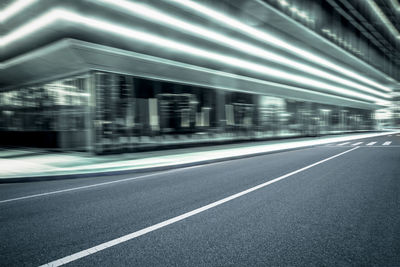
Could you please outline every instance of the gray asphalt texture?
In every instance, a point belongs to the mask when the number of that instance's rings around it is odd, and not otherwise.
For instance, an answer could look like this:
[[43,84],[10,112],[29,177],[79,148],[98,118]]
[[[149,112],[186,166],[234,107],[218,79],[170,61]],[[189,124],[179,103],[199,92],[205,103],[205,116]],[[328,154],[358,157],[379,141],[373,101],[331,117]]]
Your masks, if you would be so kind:
[[[234,200],[163,228],[73,262],[69,266],[400,266],[400,137],[393,135],[359,140],[364,143],[357,149]],[[347,150],[354,147],[332,144],[309,148],[156,173],[144,178],[119,183],[4,203],[0,203],[0,266],[37,266],[72,254],[155,224],[208,204]],[[0,185],[0,200],[126,178],[134,175]],[[376,146],[366,147],[366,142],[378,141]],[[379,146],[386,141],[393,141],[390,146]]]

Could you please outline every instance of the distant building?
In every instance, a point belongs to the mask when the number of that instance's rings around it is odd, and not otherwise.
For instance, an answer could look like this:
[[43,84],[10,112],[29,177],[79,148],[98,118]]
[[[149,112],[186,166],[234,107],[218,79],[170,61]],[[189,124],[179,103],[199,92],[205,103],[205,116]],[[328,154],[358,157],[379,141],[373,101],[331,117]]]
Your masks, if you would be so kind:
[[398,24],[391,14],[398,9],[383,0],[351,1],[334,0],[318,1],[294,0],[205,0],[136,1],[116,0],[18,0],[1,2],[2,37],[0,41],[0,140],[3,145],[32,146],[90,151],[97,153],[120,152],[171,145],[257,139],[291,136],[302,136],[371,130],[376,128],[375,110],[391,106],[391,88],[399,82]]

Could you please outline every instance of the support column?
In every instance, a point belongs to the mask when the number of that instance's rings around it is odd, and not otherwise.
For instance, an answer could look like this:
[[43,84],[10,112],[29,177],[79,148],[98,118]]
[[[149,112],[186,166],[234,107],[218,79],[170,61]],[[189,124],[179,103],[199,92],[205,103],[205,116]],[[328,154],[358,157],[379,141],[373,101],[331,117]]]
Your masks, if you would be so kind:
[[86,91],[89,95],[87,99],[87,101],[85,109],[85,120],[86,142],[86,151],[88,152],[92,152],[94,151],[95,139],[95,130],[94,126],[95,114],[96,99],[95,84],[95,80],[94,73],[91,73],[85,81],[85,85]]

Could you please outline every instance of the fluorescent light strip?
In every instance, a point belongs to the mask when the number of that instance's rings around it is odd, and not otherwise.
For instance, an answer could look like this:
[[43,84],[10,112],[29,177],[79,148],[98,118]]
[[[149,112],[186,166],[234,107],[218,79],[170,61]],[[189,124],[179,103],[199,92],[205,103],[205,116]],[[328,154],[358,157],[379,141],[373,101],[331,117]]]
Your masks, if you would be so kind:
[[19,12],[36,2],[38,0],[18,0],[16,1],[15,1],[11,4],[2,10],[0,12],[0,23],[2,23],[4,22]]
[[400,5],[398,1],[399,0],[391,0],[391,2],[393,6],[396,11],[400,12]]
[[385,25],[394,36],[395,38],[400,39],[400,34],[399,32],[390,21],[383,12],[373,0],[367,0],[368,3],[372,9],[379,18]]
[[5,46],[36,31],[43,28],[48,25],[60,18],[60,15],[59,10],[55,9],[53,10],[48,12],[41,16],[37,19],[33,19],[32,21],[11,32],[11,33],[0,38],[0,47]]
[[[283,79],[304,85],[326,90],[331,92],[340,94],[369,101],[382,103],[384,100],[374,97],[324,83],[319,81],[288,73],[261,65],[229,56],[223,55],[198,48],[172,40],[141,31],[107,22],[103,20],[86,17],[70,11],[62,9],[55,9],[45,14],[31,22],[23,26],[16,31],[19,35],[23,34],[28,35],[38,30],[38,25],[44,26],[58,19],[62,19],[76,23],[79,23],[99,30],[108,32],[137,40],[142,42],[161,47],[179,51],[191,55],[196,56],[221,63],[249,70],[268,76]],[[2,39],[0,43],[4,45],[15,39],[17,34],[13,33],[11,37],[7,36]]]
[[279,64],[288,66],[295,69],[339,83],[356,88],[363,91],[385,98],[391,98],[391,95],[377,91],[359,84],[339,77],[310,66],[287,58],[250,44],[237,39],[228,37],[223,34],[209,30],[205,28],[173,17],[153,8],[144,5],[123,0],[97,0],[93,2],[96,3],[102,2],[119,7],[119,11],[128,11],[136,16],[164,25],[168,25],[174,28],[178,28],[192,34],[199,35],[202,37],[227,46],[248,54],[268,60]]
[[294,46],[267,33],[247,25],[233,18],[205,6],[197,2],[189,0],[170,0],[168,3],[178,4],[178,6],[183,6],[191,10],[193,10],[207,17],[222,23],[241,32],[242,33],[258,40],[263,41],[286,50],[315,63],[330,68],[343,74],[391,93],[391,88],[382,85],[372,80],[366,78],[350,70],[335,64],[324,58],[317,56],[312,53]]

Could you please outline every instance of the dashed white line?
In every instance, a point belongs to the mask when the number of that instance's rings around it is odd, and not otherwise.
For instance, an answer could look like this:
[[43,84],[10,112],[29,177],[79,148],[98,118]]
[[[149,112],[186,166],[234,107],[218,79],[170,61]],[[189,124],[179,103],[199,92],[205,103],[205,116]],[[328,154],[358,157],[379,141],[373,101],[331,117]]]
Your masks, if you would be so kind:
[[346,142],[344,143],[339,144],[336,146],[344,146],[345,145],[350,144],[350,142]]
[[363,143],[364,142],[358,142],[351,145],[352,146],[357,146]]
[[371,146],[377,143],[378,142],[371,142],[367,144],[367,146]]
[[389,145],[393,142],[390,141],[387,141],[383,143],[384,146]]
[[188,212],[151,226],[145,228],[140,230],[120,237],[76,253],[56,260],[46,264],[40,266],[40,267],[59,266],[66,264],[108,248],[133,239],[164,227],[180,221],[205,211],[250,193],[256,190],[260,189],[284,179],[293,175],[304,171],[315,166],[350,152],[360,147],[355,147],[345,151],[312,164],[309,165],[297,170],[271,180],[235,194]]

